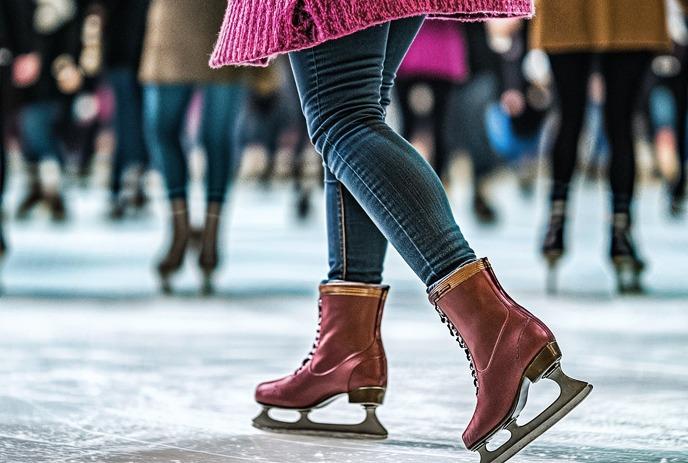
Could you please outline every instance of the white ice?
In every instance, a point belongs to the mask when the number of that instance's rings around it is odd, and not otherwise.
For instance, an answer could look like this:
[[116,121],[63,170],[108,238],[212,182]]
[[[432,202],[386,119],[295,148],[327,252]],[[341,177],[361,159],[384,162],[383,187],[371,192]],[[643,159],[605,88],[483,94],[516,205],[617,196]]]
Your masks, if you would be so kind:
[[[424,290],[396,253],[390,251],[385,277],[393,288],[382,328],[391,365],[388,399],[378,414],[391,433],[388,441],[374,442],[269,435],[253,429],[250,422],[259,409],[252,400],[256,383],[292,372],[311,346],[316,319],[315,288],[327,269],[321,199],[317,199],[315,218],[300,226],[293,219],[291,189],[278,186],[268,193],[251,186],[239,186],[233,202],[224,269],[218,279],[218,295],[203,300],[196,297],[198,281],[191,258],[176,284],[182,294],[172,297],[158,296],[151,262],[161,248],[162,201],[157,201],[150,216],[115,226],[103,219],[104,193],[70,188],[73,220],[64,226],[53,226],[42,220],[11,225],[9,232],[13,251],[3,271],[5,294],[0,299],[0,463],[140,462],[376,462],[477,462],[479,458],[462,447],[460,436],[474,408],[474,393],[466,360],[425,299]],[[605,463],[656,462],[688,463],[688,229],[685,221],[673,222],[665,218],[660,187],[643,186],[638,209],[638,238],[651,264],[646,279],[650,294],[640,297],[617,297],[606,256],[606,194],[597,186],[585,186],[577,194],[570,254],[561,271],[561,295],[545,296],[543,266],[536,253],[541,228],[543,199],[532,201],[520,198],[512,181],[505,177],[496,190],[503,219],[497,228],[481,227],[469,216],[465,189],[452,194],[458,220],[478,253],[490,256],[505,286],[521,301],[548,322],[559,337],[567,373],[594,383],[593,395],[572,414],[515,458],[515,462],[579,461]],[[533,408],[542,407],[554,391],[538,384],[531,395]],[[341,403],[324,418],[348,419],[359,411]]]

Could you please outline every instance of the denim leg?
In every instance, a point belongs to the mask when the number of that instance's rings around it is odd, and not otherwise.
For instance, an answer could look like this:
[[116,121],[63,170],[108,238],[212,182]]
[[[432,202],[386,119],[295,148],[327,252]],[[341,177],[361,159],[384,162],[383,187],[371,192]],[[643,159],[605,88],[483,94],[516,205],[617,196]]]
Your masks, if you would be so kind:
[[158,169],[162,172],[165,179],[169,199],[177,199],[186,198],[188,177],[187,161],[181,142],[181,136],[183,124],[188,106],[193,93],[193,85],[147,85],[144,89],[144,122],[146,143]]
[[142,90],[134,69],[124,68],[116,68],[109,71],[108,77],[114,94],[115,102],[114,129],[116,137],[116,148],[114,154],[111,184],[111,192],[113,196],[117,196],[121,189],[123,172],[130,166],[137,164],[145,167],[148,157],[145,144],[143,122]]
[[237,123],[246,95],[246,91],[243,85],[231,85],[219,84],[217,85],[208,85],[203,88],[203,112],[201,120],[201,140],[205,150],[207,159],[206,180],[206,193],[208,202],[224,202],[225,197],[230,181],[234,176],[238,168]]
[[46,101],[44,102],[30,103],[25,106],[21,112],[20,121],[22,148],[25,158],[28,163],[38,163],[43,160],[52,157],[61,162],[61,150],[59,141],[56,133],[55,126],[57,122],[60,110],[60,104],[56,101]]
[[[450,206],[441,183],[429,165],[415,149],[385,124],[385,110],[381,103],[384,67],[390,30],[388,23],[290,55],[291,62],[312,141],[334,177],[342,183],[425,284],[429,286],[461,265],[475,259],[475,255],[465,240],[453,218]],[[404,36],[412,39],[417,30],[406,31]]]
[[[382,280],[383,266],[387,248],[387,240],[344,185],[339,182],[329,168],[325,165],[325,188],[328,232],[329,280],[343,280],[373,284],[379,284]],[[396,76],[396,72],[423,22],[423,16],[395,21],[390,24],[383,68],[383,76],[379,102],[386,111],[391,102],[391,92]]]
[[382,73],[382,83],[380,93],[380,101],[386,115],[387,108],[391,103],[392,90],[396,79],[396,75],[399,68],[410,47],[419,31],[424,21],[424,15],[415,17],[397,20],[390,23],[388,37],[385,52],[385,56]]

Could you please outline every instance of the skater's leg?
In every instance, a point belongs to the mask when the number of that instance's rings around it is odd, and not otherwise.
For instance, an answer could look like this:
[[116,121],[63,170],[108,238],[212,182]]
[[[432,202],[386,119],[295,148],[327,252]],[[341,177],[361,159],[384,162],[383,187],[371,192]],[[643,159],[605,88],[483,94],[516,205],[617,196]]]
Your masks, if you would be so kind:
[[204,278],[202,291],[206,294],[212,292],[212,277],[219,264],[218,240],[221,217],[227,191],[238,169],[239,163],[239,154],[237,138],[237,122],[245,100],[246,94],[245,87],[238,85],[207,85],[203,90],[204,99],[201,120],[201,141],[205,149],[207,161],[206,176],[206,193],[207,205],[198,263]]
[[144,90],[144,110],[145,138],[148,149],[165,179],[168,197],[172,200],[177,199],[186,199],[188,176],[186,157],[182,147],[181,134],[187,108],[193,92],[193,87],[188,85],[147,85]]
[[612,195],[613,220],[611,226],[610,255],[617,272],[617,284],[620,292],[636,292],[641,290],[640,276],[645,266],[637,251],[632,235],[632,227],[631,210],[636,176],[635,161],[635,150],[632,131],[632,121],[633,111],[638,100],[641,81],[646,72],[651,54],[644,52],[606,53],[602,59],[602,69],[607,85],[607,96],[605,108],[605,123],[610,142],[611,154],[609,172]]
[[586,53],[550,54],[550,59],[559,101],[560,117],[559,131],[551,153],[552,175],[552,188],[550,196],[552,201],[567,201],[569,185],[573,175],[576,163],[578,148],[578,143],[583,124],[586,109],[588,82],[591,59],[591,55]]
[[111,181],[111,194],[115,199],[120,193],[122,182],[122,176],[127,167],[137,164],[144,165],[147,157],[143,129],[143,113],[141,99],[141,89],[133,69],[120,68],[109,71],[109,79],[114,93],[115,101],[114,127],[116,140]]
[[187,193],[188,172],[186,159],[181,142],[182,126],[193,91],[193,87],[185,85],[151,85],[144,88],[144,110],[145,138],[149,151],[158,167],[163,173],[170,202],[170,208],[172,235],[169,246],[165,254],[157,264],[157,268],[163,292],[171,292],[170,277],[182,267],[190,235],[189,216],[186,197]]
[[378,284],[382,281],[382,274],[387,245],[387,240],[343,184],[339,182],[329,168],[325,165],[325,187],[327,218],[329,267],[328,280],[333,282],[339,280],[363,283]]
[[633,141],[632,124],[634,109],[638,100],[641,81],[645,74],[651,55],[645,52],[627,52],[625,53],[609,53],[603,55],[601,64],[606,83],[605,127],[610,141],[611,155],[609,169],[609,173],[613,199],[613,213],[628,213],[631,206],[635,182],[635,150]]
[[[326,165],[326,185],[330,264],[330,281],[320,287],[319,310],[319,341],[314,345],[314,349],[294,375],[276,381],[260,384],[256,392],[256,400],[265,406],[265,411],[254,421],[254,425],[263,429],[278,429],[284,431],[354,434],[380,438],[388,435],[375,416],[375,407],[382,403],[387,382],[387,366],[380,333],[382,311],[388,288],[373,283],[380,281],[387,241],[351,193]],[[350,402],[365,405],[367,418],[359,425],[338,425],[314,423],[307,418],[307,410],[341,393],[348,393]],[[375,84],[366,86],[368,92],[365,96],[349,95],[361,101],[368,99],[371,106],[377,108],[382,126],[392,84],[381,90],[389,26],[383,26],[371,38],[376,50]],[[270,407],[302,408],[302,419],[295,423],[286,423],[272,419],[267,412]],[[384,73],[391,80],[404,53],[392,49],[388,60],[395,69]],[[413,24],[413,30],[403,37],[407,47],[420,26],[421,20],[404,22]],[[344,79],[350,88],[358,87],[360,83],[356,76],[350,76],[352,80]],[[298,73],[299,59],[294,59],[296,75],[310,81],[310,76]],[[357,42],[351,50],[365,50]],[[300,91],[310,91],[301,84]]]
[[[46,199],[47,193],[43,188],[40,176],[40,163],[44,160],[49,158],[60,159],[60,148],[55,129],[59,112],[59,103],[48,101],[28,103],[20,112],[19,123],[22,150],[26,166],[27,185],[25,195],[20,201],[17,212],[18,218],[25,218],[32,209]],[[56,193],[52,192],[53,200],[57,197]]]
[[424,21],[424,16],[419,16],[399,20],[391,22],[388,27],[387,41],[385,46],[383,67],[382,70],[382,83],[380,87],[380,103],[386,113],[387,109],[391,103],[392,92],[396,79],[398,70],[404,58],[420,29]]
[[551,173],[552,181],[550,193],[550,206],[549,219],[542,246],[542,253],[549,265],[548,292],[556,291],[556,266],[566,250],[564,236],[569,185],[575,169],[579,140],[587,105],[587,93],[592,54],[586,53],[550,54],[550,60],[559,101],[560,119],[557,133],[551,153]]
[[[361,206],[342,183],[334,175],[325,165],[325,181],[328,233],[329,262],[330,268],[328,279],[377,284],[382,281],[383,266],[387,248],[387,240]],[[380,91],[380,104],[385,114],[391,102],[391,95],[398,68],[423,21],[423,17],[415,17],[392,23],[389,27]]]
[[[430,167],[411,146],[392,131],[384,122],[384,110],[379,100],[388,24],[371,28],[290,56],[312,140],[333,174],[349,191],[430,289],[430,299],[475,362],[476,383],[480,385],[476,411],[463,439],[469,448],[479,451],[491,461],[513,455],[560,419],[581,401],[590,390],[590,386],[564,376],[559,367],[560,353],[550,331],[530,313],[511,300],[499,284],[486,260],[477,261],[454,220],[441,183]],[[299,371],[296,375],[259,386],[256,399],[263,404],[300,408],[299,395],[323,390],[321,381]],[[534,382],[548,376],[563,387],[558,400],[526,426],[519,427],[514,420],[514,404],[525,403],[524,388],[528,381]],[[328,356],[316,342],[316,351],[307,360],[309,370],[321,371],[314,363],[322,354],[323,372],[349,364],[336,355]],[[330,319],[336,315],[351,314],[350,310],[336,310],[321,316],[323,339],[329,339],[327,330],[347,326],[347,320]],[[493,452],[487,450],[486,443],[496,432],[508,426],[512,434],[508,443]],[[304,415],[298,423],[279,423],[284,428],[312,427]],[[355,294],[376,294],[368,285],[361,285]],[[355,329],[347,331],[349,336],[361,334]],[[374,376],[381,382],[380,375],[364,375],[368,381]],[[317,405],[312,401],[305,408]],[[385,389],[381,386],[366,389]]]
[[237,121],[246,96],[246,91],[244,87],[239,85],[208,85],[203,90],[204,98],[201,125],[201,140],[206,152],[207,159],[206,182],[207,202],[224,202],[227,191],[239,164],[237,144]]
[[[393,131],[384,121],[385,112],[380,100],[384,62],[390,25],[386,23],[290,56],[312,140],[332,172],[344,185],[428,287],[462,264],[475,260],[475,256],[454,220],[443,186],[430,166],[411,145]],[[406,37],[413,37],[417,31],[416,27],[406,30]],[[388,75],[396,74],[387,70]]]

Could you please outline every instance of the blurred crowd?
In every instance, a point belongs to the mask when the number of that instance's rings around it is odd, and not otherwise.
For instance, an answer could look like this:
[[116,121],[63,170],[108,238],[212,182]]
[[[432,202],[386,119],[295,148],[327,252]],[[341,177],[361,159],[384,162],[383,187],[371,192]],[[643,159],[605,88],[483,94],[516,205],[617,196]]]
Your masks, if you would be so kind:
[[[149,171],[161,172],[169,202],[168,239],[156,268],[164,291],[172,292],[171,277],[180,269],[189,250],[196,249],[203,293],[212,291],[212,278],[220,262],[219,236],[223,207],[248,147],[261,146],[266,158],[256,180],[266,185],[275,180],[278,151],[290,161],[286,176],[295,183],[295,214],[302,219],[310,214],[311,177],[323,176],[320,170],[305,168],[314,157],[287,62],[280,59],[267,68],[236,68],[210,69],[207,63],[225,9],[225,0],[0,0],[0,206],[9,174],[22,176],[18,204],[5,204],[2,219],[30,220],[41,209],[57,222],[70,220],[66,178],[93,189],[94,164],[107,164],[109,197],[103,213],[112,221],[133,220],[149,204]],[[543,1],[535,21],[501,20],[480,24],[427,20],[398,73],[395,104],[399,131],[425,155],[447,188],[451,186],[457,156],[470,160],[470,171],[460,179],[472,179],[471,207],[477,220],[487,225],[499,222],[499,206],[489,193],[495,174],[511,170],[523,195],[530,198],[539,173],[551,176],[549,216],[542,242],[542,255],[553,271],[564,252],[569,185],[576,170],[589,179],[609,179],[612,193],[610,204],[610,258],[618,272],[620,291],[639,291],[643,262],[632,236],[632,201],[640,164],[643,177],[665,183],[667,216],[681,217],[685,196],[688,99],[688,31],[683,10],[672,0],[665,10],[652,1],[647,15],[629,8],[643,23],[621,38],[627,46],[607,48],[615,37],[564,37],[547,15],[561,14]],[[190,153],[200,150],[204,153],[205,215],[199,230],[190,224]],[[581,29],[606,13],[591,10],[589,17],[581,17]],[[0,219],[0,262],[8,248]]]

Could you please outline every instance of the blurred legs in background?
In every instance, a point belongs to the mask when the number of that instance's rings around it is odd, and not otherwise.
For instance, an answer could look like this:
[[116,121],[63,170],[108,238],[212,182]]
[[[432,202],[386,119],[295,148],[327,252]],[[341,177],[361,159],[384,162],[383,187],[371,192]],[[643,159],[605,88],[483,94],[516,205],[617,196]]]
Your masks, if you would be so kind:
[[51,182],[41,182],[40,167],[41,162],[51,158],[59,163],[60,171],[64,161],[62,150],[58,136],[56,126],[62,114],[60,102],[55,100],[29,103],[22,108],[20,115],[20,126],[22,145],[26,167],[27,184],[25,194],[18,207],[17,216],[21,218],[26,218],[33,208],[44,201],[50,210],[53,220],[60,221],[64,220],[66,215],[64,202],[61,191],[60,178],[56,179]]
[[5,145],[5,122],[6,110],[4,105],[5,75],[5,69],[0,66],[0,266],[7,250],[7,245],[4,232],[4,220],[5,220],[3,199],[6,187],[8,163],[7,155]]
[[[149,164],[149,158],[144,138],[143,127],[143,99],[141,85],[138,81],[135,70],[126,67],[109,70],[109,81],[113,90],[115,101],[114,128],[116,140],[116,145],[113,155],[112,173],[110,182],[111,202],[110,216],[114,219],[122,218],[129,207],[139,211],[147,202],[143,181],[143,175]],[[127,169],[131,172],[131,185],[124,185]],[[123,186],[130,187],[123,190]]]
[[88,78],[88,86],[82,89],[79,94],[62,97],[60,115],[56,127],[56,131],[63,150],[63,159],[64,171],[69,173],[74,172],[81,183],[85,185],[88,181],[91,166],[96,150],[96,140],[101,128],[99,117],[100,108],[96,94],[98,89],[97,80]]
[[484,115],[488,107],[498,98],[498,86],[496,77],[488,72],[480,72],[471,76],[470,80],[457,88],[453,99],[452,110],[450,117],[453,122],[451,126],[451,133],[455,133],[459,146],[467,150],[471,160],[473,181],[473,194],[472,205],[475,216],[479,222],[486,224],[494,224],[498,218],[497,212],[491,202],[487,193],[487,183],[501,162],[491,147],[489,141],[484,117],[475,115]]
[[488,177],[499,163],[489,144],[483,118],[475,116],[485,112],[487,107],[497,99],[497,66],[491,65],[491,59],[487,58],[485,63],[472,62],[470,58],[475,55],[495,55],[488,47],[484,27],[468,28],[448,22],[430,20],[425,23],[402,63],[395,84],[402,115],[402,136],[413,143],[430,139],[431,148],[427,154],[428,160],[446,188],[449,188],[453,153],[458,149],[466,150],[471,160],[473,179],[472,207],[476,218],[479,222],[489,224],[496,222],[497,215],[488,198],[486,186]]
[[[632,134],[632,122],[633,110],[639,94],[640,83],[650,59],[649,53],[642,52],[600,54],[601,70],[606,82],[607,94],[605,108],[605,122],[610,145],[609,177],[612,193],[612,210],[610,250],[609,255],[617,271],[619,291],[640,291],[640,276],[645,264],[639,257],[631,235],[631,212],[635,178],[635,150]],[[548,261],[552,272],[565,251],[564,231],[567,211],[569,188],[576,164],[579,139],[586,110],[588,82],[593,56],[589,53],[550,54],[550,59],[559,98],[561,115],[559,132],[552,154],[552,184],[550,196],[550,218],[542,249],[543,254]]]
[[653,131],[657,161],[660,173],[667,183],[669,196],[669,214],[677,218],[682,214],[686,191],[686,164],[688,157],[688,46],[682,46],[675,43],[673,54],[656,57],[652,64],[651,87],[649,97],[649,111]]
[[[288,175],[292,178],[296,197],[296,217],[302,221],[309,216],[311,209],[311,198],[312,182],[307,179],[306,165],[311,146],[304,119],[299,107],[297,91],[290,75],[287,82],[281,84],[275,80],[266,82],[267,85],[257,85],[250,91],[245,109],[238,123],[239,129],[238,139],[240,151],[244,151],[248,145],[256,144],[264,148],[266,155],[266,165],[259,177],[259,181],[262,187],[267,189],[274,180],[278,153],[285,135],[289,133],[288,154],[291,163]],[[272,66],[280,68],[289,66],[287,62],[279,61]],[[291,72],[285,68],[285,72]]]
[[[453,85],[447,80],[436,79],[432,80],[427,78],[417,79],[413,78],[409,79],[398,79],[396,86],[403,116],[402,134],[405,139],[412,140],[422,129],[422,119],[427,118],[430,125],[433,141],[433,147],[430,157],[430,163],[437,174],[446,186],[448,183],[448,170],[450,159],[450,149],[447,137],[447,118]],[[412,96],[413,90],[421,87],[429,89],[432,108],[425,114],[419,114],[417,109],[413,107]]]
[[[187,203],[188,169],[187,160],[181,144],[182,127],[189,103],[196,87],[192,85],[147,85],[144,91],[146,138],[150,151],[164,174],[172,217],[172,239],[168,250],[157,267],[165,292],[171,291],[169,278],[180,269],[183,263],[191,234]],[[242,85],[202,85],[203,99],[203,111],[201,123],[201,142],[206,152],[206,196],[207,202],[205,224],[202,234],[198,264],[204,276],[203,291],[211,291],[211,278],[219,263],[218,250],[218,232],[222,210],[230,179],[234,176],[238,163],[235,136],[237,116],[243,104],[245,91]]]

